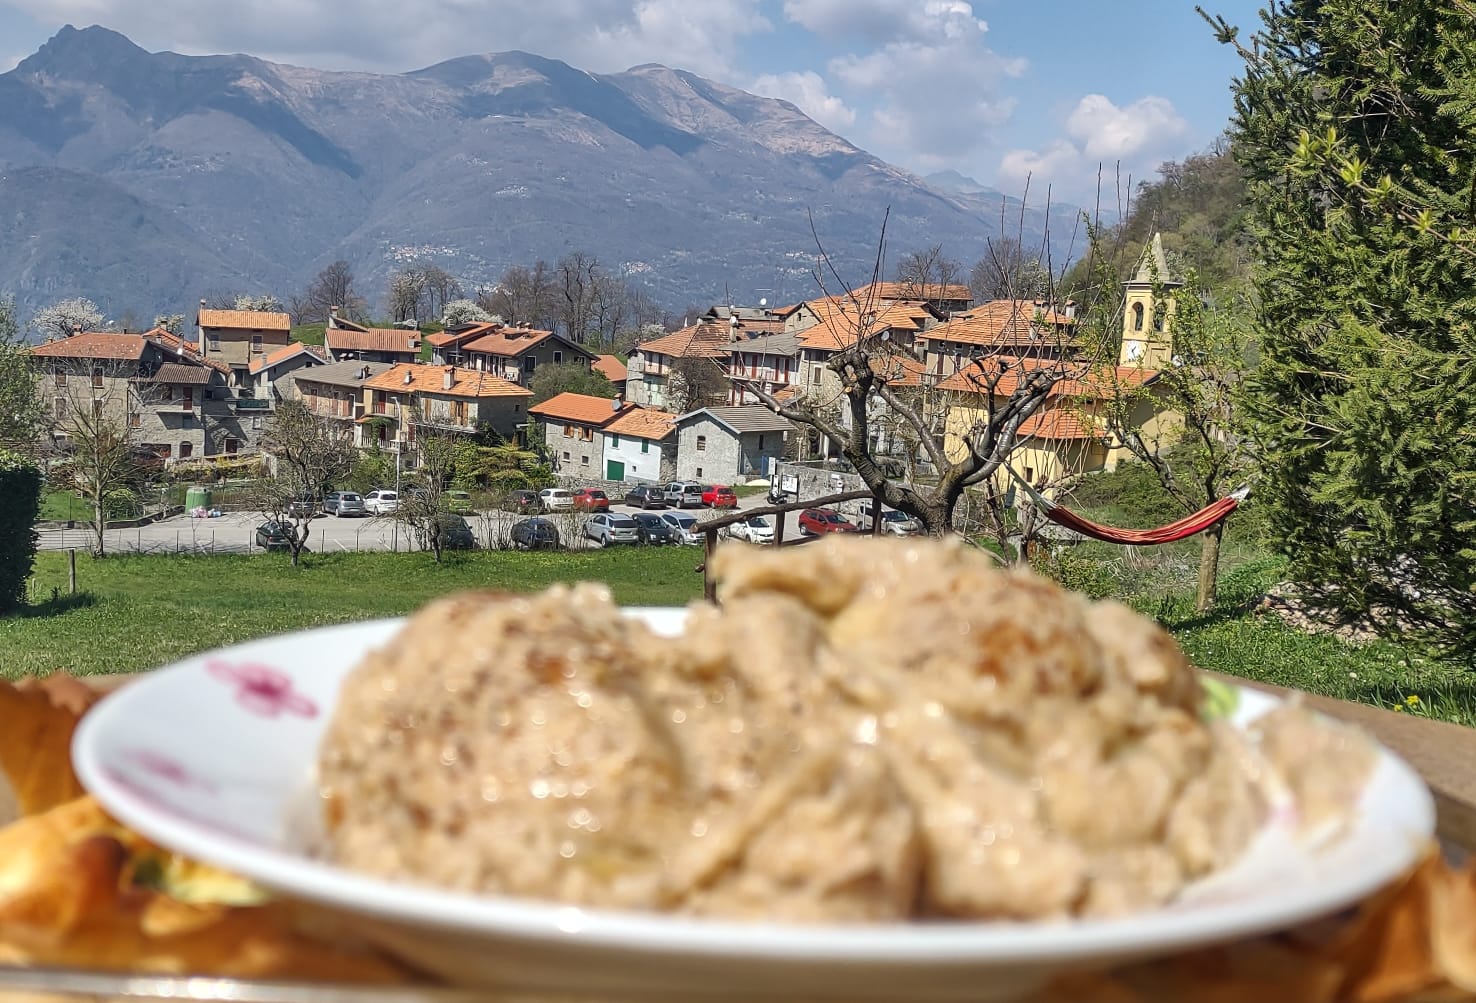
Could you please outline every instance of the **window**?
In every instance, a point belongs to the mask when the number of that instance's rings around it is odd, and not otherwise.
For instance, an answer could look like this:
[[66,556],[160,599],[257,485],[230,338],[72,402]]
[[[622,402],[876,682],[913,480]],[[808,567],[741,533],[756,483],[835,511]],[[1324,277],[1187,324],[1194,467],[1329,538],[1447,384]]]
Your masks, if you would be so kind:
[[57,370],[55,373],[55,386],[59,389],[64,389],[67,385],[67,374],[62,370]]
[[193,444],[187,441],[179,443],[179,457],[182,459],[191,458],[193,451]]
[[699,451],[705,451],[707,439],[705,435],[698,435],[696,438],[696,449]]
[[765,448],[764,435],[759,433],[757,447],[761,452]]
[[1164,323],[1163,310],[1161,307],[1154,310],[1153,325],[1155,332],[1162,332],[1164,328]]
[[582,455],[581,460],[581,465],[585,466],[589,465],[589,455]]
[[812,367],[811,382],[815,384],[820,384],[822,377],[822,368],[817,365]]
[[568,451],[564,451],[562,455],[562,459],[566,462],[570,460],[571,455]]
[[608,435],[608,445],[613,448],[618,448],[620,444],[619,437],[620,436],[611,434],[612,435]]
[[228,455],[234,455],[238,452],[239,444],[238,440],[234,438],[228,437],[225,441],[225,453]]
[[560,351],[553,351],[553,362],[557,365],[563,363],[563,353]]
[[423,401],[423,417],[428,420],[432,418],[432,400],[426,397]]
[[189,387],[181,388],[181,405],[184,410],[188,411],[193,408],[193,389]]
[[585,428],[581,430],[581,438],[585,441],[593,441],[593,428]]
[[1024,467],[1024,479],[1029,483],[1033,484],[1035,480],[1034,468],[1030,467]]
[[514,408],[515,413],[521,413],[521,403],[515,403]]
[[104,387],[104,378],[101,369],[93,368],[91,375],[91,387],[99,389]]
[[65,418],[68,412],[68,403],[66,398],[57,396],[54,400],[54,416],[59,419]]
[[1133,331],[1139,331],[1143,330],[1144,324],[1144,305],[1140,302],[1134,304],[1132,309],[1133,315]]
[[533,373],[536,367],[536,357],[532,355],[526,355],[523,360],[524,377],[530,377]]
[[258,430],[262,428],[262,418],[259,416],[253,416],[251,422],[251,429]]
[[184,427],[192,427],[193,423],[193,412],[187,412],[182,415],[181,423]]
[[646,455],[649,451],[649,444],[650,444],[648,440],[643,440],[641,444],[641,453]]
[[263,351],[263,339],[261,335],[251,335],[251,354],[261,354]]
[[700,480],[703,476],[703,468],[697,467],[695,470],[695,477]]
[[208,335],[208,350],[213,351],[218,351],[220,346],[218,334],[214,332],[210,332]]
[[563,428],[563,437],[570,438],[574,437],[575,432],[572,424],[565,424]]
[[138,429],[142,427],[141,413],[135,411],[129,413],[129,428]]
[[100,398],[94,398],[93,402],[92,413],[94,418],[102,418],[104,411],[104,401]]

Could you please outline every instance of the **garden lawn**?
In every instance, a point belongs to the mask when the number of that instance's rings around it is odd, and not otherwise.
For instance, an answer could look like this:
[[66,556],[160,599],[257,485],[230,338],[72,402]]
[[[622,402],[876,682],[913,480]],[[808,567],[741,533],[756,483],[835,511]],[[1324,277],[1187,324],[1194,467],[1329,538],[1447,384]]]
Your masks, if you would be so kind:
[[296,570],[283,555],[191,557],[121,556],[97,560],[78,556],[78,597],[67,596],[66,555],[48,551],[37,556],[33,587],[34,607],[24,615],[0,621],[0,678],[63,671],[78,675],[141,671],[195,652],[260,636],[309,626],[406,614],[435,596],[472,588],[532,591],[560,581],[597,580],[608,584],[617,602],[629,605],[680,605],[701,595],[700,548],[615,548],[575,553],[490,552],[451,556],[438,568],[428,555],[363,553],[308,555]]

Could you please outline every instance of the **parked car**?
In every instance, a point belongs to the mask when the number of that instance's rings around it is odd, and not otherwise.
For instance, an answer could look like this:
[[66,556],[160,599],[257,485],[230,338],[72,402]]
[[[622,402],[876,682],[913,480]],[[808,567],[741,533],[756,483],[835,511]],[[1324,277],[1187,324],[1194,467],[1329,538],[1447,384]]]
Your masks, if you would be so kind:
[[583,488],[573,494],[573,505],[576,510],[583,511],[609,511],[609,498],[604,491],[599,489]]
[[272,520],[261,523],[257,528],[255,534],[255,542],[257,546],[267,550],[280,549],[289,549],[291,542],[291,536],[294,530],[290,525],[278,521]]
[[363,516],[367,514],[367,508],[363,497],[355,492],[335,491],[325,496],[323,504],[323,511],[336,517],[353,516]]
[[399,507],[399,495],[397,491],[388,489],[375,489],[364,496],[363,503],[367,512],[372,515],[382,515],[391,514],[397,511]]
[[663,520],[662,516],[647,512],[640,512],[631,517],[636,524],[638,542],[642,544],[680,544],[679,532]]
[[442,498],[443,504],[447,511],[461,515],[470,514],[473,510],[472,498],[469,492],[458,490],[448,490],[443,493]]
[[525,550],[557,548],[561,543],[557,528],[550,520],[540,517],[533,517],[518,521],[510,529],[510,540],[516,548]]
[[668,507],[663,490],[656,486],[638,485],[627,491],[624,500],[624,504],[643,509]]
[[678,511],[661,512],[660,518],[675,530],[681,543],[699,545],[703,544],[705,540],[705,534],[701,527],[701,523],[693,516],[687,513]]
[[584,535],[599,542],[604,546],[610,546],[619,543],[639,543],[639,534],[637,522],[632,517],[616,513],[597,513],[589,519],[584,528]]
[[775,527],[766,517],[756,515],[732,524],[727,528],[732,538],[742,540],[756,544],[770,544],[774,542],[775,536]]
[[737,508],[738,500],[736,494],[731,487],[724,485],[705,486],[700,498],[703,505],[712,508]]
[[466,519],[457,514],[449,512],[440,512],[435,516],[440,535],[442,548],[450,550],[470,550],[476,548],[477,542],[474,534]]
[[561,488],[545,488],[538,493],[542,512],[572,511],[574,507],[574,496],[569,490]]
[[702,507],[702,495],[704,486],[698,482],[692,481],[674,481],[665,485],[663,492],[664,501],[677,508],[688,507]]
[[320,509],[321,504],[312,492],[302,491],[293,497],[288,503],[288,515],[298,518],[308,517]]
[[[882,533],[901,536],[916,535],[922,531],[922,524],[917,519],[902,512],[883,507],[880,516],[881,523],[880,528]],[[857,523],[863,532],[869,532],[872,524],[873,516],[873,502],[863,500],[858,507]]]
[[859,528],[834,511],[821,508],[804,509],[799,518],[799,529],[802,535],[819,535],[836,532],[854,533],[859,532]]
[[532,513],[540,510],[541,502],[538,493],[532,490],[520,489],[510,493],[503,502],[502,506],[505,510],[520,513]]

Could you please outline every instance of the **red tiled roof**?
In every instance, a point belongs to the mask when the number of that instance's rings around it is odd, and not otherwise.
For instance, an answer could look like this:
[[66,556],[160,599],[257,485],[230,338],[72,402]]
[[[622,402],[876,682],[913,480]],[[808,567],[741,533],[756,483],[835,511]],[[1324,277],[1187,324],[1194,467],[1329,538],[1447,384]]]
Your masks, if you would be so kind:
[[356,328],[325,328],[325,345],[331,352],[346,351],[366,351],[412,355],[419,353],[421,340],[418,332],[398,329],[366,328]]
[[494,322],[486,322],[472,325],[459,331],[446,331],[436,332],[426,336],[425,340],[435,348],[441,348],[464,343],[469,340],[479,337],[491,331],[496,330],[502,326]]
[[613,383],[625,382],[628,378],[627,366],[614,355],[598,355],[591,368],[601,373]]
[[926,363],[907,355],[896,354],[872,360],[872,369],[884,377],[887,384],[892,387],[918,387],[922,385],[922,377],[926,370]]
[[1021,423],[1018,434],[1020,439],[1033,438],[1052,440],[1081,440],[1100,438],[1104,432],[1094,428],[1090,418],[1077,410],[1061,407],[1050,407],[1037,412]]
[[914,334],[923,329],[926,317],[932,316],[921,301],[910,301],[879,305],[869,313],[875,315],[868,321],[863,321],[863,308],[848,300],[835,299],[819,301],[808,305],[821,317],[820,323],[800,331],[802,347],[809,349],[839,351],[855,343],[862,327],[871,335],[891,330]]
[[623,411],[635,408],[634,404],[623,403],[613,399],[568,392],[563,392],[548,400],[528,408],[528,414],[554,419],[601,427],[608,425]]
[[[465,368],[413,363],[399,363],[364,382],[364,386],[384,391],[418,393],[454,397],[484,398],[489,397],[532,397],[531,391],[515,383],[491,374]],[[444,386],[445,375],[448,370],[452,373],[452,387],[448,389]],[[411,382],[406,382],[407,373]]]
[[863,303],[867,301],[868,296],[875,300],[972,301],[972,291],[967,284],[954,284],[918,283],[891,281],[880,281],[853,290],[854,298]]
[[631,407],[624,410],[603,429],[608,433],[650,440],[660,440],[671,434],[675,426],[675,415],[656,409],[640,407]]
[[1069,342],[1073,320],[1030,300],[993,300],[967,312],[954,315],[951,319],[928,330],[923,337],[931,341],[944,341],[997,348],[1012,347],[1033,347]]
[[86,358],[116,360],[140,360],[148,343],[147,339],[140,335],[121,334],[106,332],[82,332],[63,339],[32,347],[30,351],[33,356],[57,358]]
[[732,352],[731,336],[725,324],[699,322],[675,332],[637,346],[637,350],[647,354],[660,354],[675,358],[702,358],[727,359]]
[[223,363],[208,358],[200,354],[198,344],[161,328],[157,328],[145,333],[144,337],[173,352],[205,365],[225,375],[230,375],[230,367]]
[[203,309],[198,312],[197,322],[201,328],[219,328],[234,329],[288,331],[291,326],[289,314],[277,312]]
[[1059,378],[1051,390],[1051,396],[1099,399],[1118,386],[1132,386],[1146,384],[1157,377],[1158,371],[1132,367],[1090,367],[1085,364],[1048,359],[1000,356],[976,361],[939,382],[938,389],[974,393],[990,393],[991,388],[985,374],[995,372],[1001,360],[1009,367],[992,387],[993,396],[1008,397],[1015,392],[1023,375],[1040,370],[1059,369]]
[[469,353],[478,353],[508,358],[514,358],[554,336],[552,331],[523,328],[500,328],[484,334],[472,341],[463,342],[461,346],[462,350]]

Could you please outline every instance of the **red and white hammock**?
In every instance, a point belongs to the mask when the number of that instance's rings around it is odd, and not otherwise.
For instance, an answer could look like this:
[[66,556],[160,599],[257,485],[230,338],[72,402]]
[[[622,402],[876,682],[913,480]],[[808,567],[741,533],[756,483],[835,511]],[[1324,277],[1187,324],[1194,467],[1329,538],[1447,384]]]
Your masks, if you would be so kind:
[[1198,511],[1172,523],[1154,529],[1142,530],[1121,529],[1098,524],[1075,514],[1044,497],[1006,464],[1006,469],[1030,496],[1037,507],[1048,519],[1063,527],[1088,537],[1106,542],[1128,545],[1154,545],[1176,542],[1208,530],[1227,517],[1250,493],[1249,485],[1244,486]]

